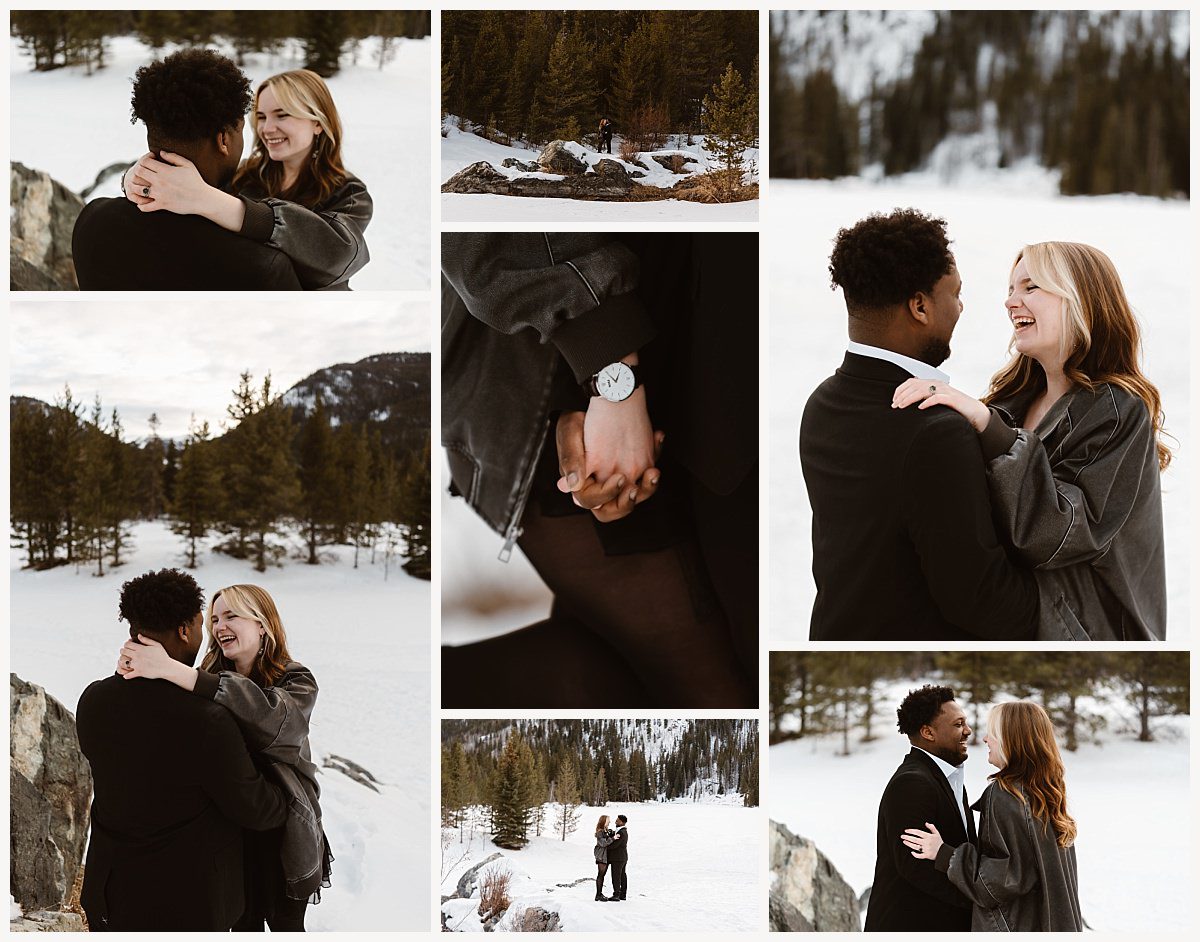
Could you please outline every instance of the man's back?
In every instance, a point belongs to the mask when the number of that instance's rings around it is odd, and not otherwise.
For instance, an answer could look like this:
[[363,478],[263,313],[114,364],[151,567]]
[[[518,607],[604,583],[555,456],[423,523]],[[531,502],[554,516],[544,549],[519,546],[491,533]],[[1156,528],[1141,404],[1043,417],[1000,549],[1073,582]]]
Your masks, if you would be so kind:
[[76,717],[81,747],[92,767],[95,791],[82,902],[91,924],[110,930],[227,930],[243,911],[242,827],[265,829],[283,824],[285,805],[281,792],[258,774],[233,719],[224,708],[160,680],[125,680],[115,675],[90,685],[80,699]]
[[813,514],[813,570],[818,592],[811,623],[812,640],[863,640],[1016,639],[1033,635],[1037,590],[1031,575],[1011,563],[997,537],[991,515],[983,459],[976,435],[964,418],[947,408],[892,410],[892,391],[911,375],[893,363],[848,353],[841,368],[813,392],[806,406],[800,432],[800,456]]
[[197,215],[179,215],[166,211],[142,213],[136,205],[125,198],[101,198],[86,204],[76,221],[72,241],[74,262],[81,290],[297,290],[301,287],[289,259],[282,252],[224,229]]

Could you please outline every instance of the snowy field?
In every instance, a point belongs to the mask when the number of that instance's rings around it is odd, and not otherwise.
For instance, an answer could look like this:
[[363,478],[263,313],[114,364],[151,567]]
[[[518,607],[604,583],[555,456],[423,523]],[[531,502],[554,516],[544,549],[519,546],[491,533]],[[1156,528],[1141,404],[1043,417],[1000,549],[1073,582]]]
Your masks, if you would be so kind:
[[[374,216],[366,235],[372,261],[351,280],[354,289],[428,290],[430,285],[430,136],[432,132],[429,91],[432,41],[427,39],[396,39],[395,56],[381,72],[371,59],[378,39],[364,40],[355,66],[347,55],[338,74],[327,80],[344,127],[344,165],[366,183],[374,202]],[[155,59],[153,52],[133,36],[111,37],[107,67],[89,76],[80,66],[35,73],[16,39],[10,39],[10,159],[47,172],[75,192],[91,186],[100,170],[114,162],[133,162],[146,151],[145,125],[129,123],[131,78],[138,67]],[[270,75],[303,67],[303,57],[294,41],[279,56],[247,55],[244,70],[253,88]],[[95,197],[120,195],[115,175],[91,196]],[[245,154],[249,154],[253,131],[247,123]],[[64,125],[71,129],[65,141],[62,132]]]
[[[338,546],[335,562],[314,568],[295,561],[260,575],[249,563],[206,552],[195,576],[207,594],[225,585],[247,582],[264,585],[278,603],[294,656],[313,671],[321,690],[309,737],[316,764],[332,753],[360,764],[382,783],[378,794],[335,771],[323,769],[320,780],[325,828],[335,857],[331,888],[324,891],[322,904],[309,909],[309,930],[427,929],[429,924],[430,799],[429,742],[430,679],[429,637],[430,583],[412,578],[394,566],[385,582],[382,560],[352,569],[352,551]],[[134,550],[125,565],[101,578],[66,566],[43,572],[22,571],[20,552],[10,551],[11,620],[10,669],[23,679],[41,685],[74,713],[79,696],[88,684],[113,672],[119,647],[128,636],[127,626],[116,618],[121,583],[149,569],[182,565],[182,541],[158,521],[133,527]]]
[[[563,931],[712,932],[741,932],[761,930],[765,915],[761,887],[761,866],[765,856],[765,821],[761,809],[742,807],[740,796],[729,796],[726,803],[636,803],[625,807],[613,802],[603,808],[582,807],[578,828],[565,842],[553,834],[535,838],[521,851],[500,850],[481,831],[466,831],[461,844],[457,828],[444,831],[442,895],[451,893],[462,873],[498,851],[504,856],[483,869],[505,865],[512,874],[512,905],[495,930],[509,930],[512,916],[534,906],[559,914]],[[622,904],[595,902],[594,826],[601,813],[613,817],[620,812],[629,815],[628,899]],[[480,931],[478,890],[473,900],[449,900],[441,907],[449,928],[458,931]],[[546,819],[553,828],[555,805],[548,805]],[[611,878],[606,876],[605,895],[612,895]]]
[[[1156,742],[1140,743],[1121,718],[1132,722],[1132,708],[1123,704],[1096,708],[1112,718],[1098,742],[1082,742],[1075,753],[1064,752],[1069,809],[1078,826],[1077,854],[1082,917],[1096,931],[1181,931],[1190,926],[1192,886],[1189,805],[1190,717],[1173,717],[1156,720]],[[859,895],[873,882],[878,804],[885,785],[911,746],[896,732],[890,703],[898,703],[908,691],[938,678],[924,678],[890,688],[874,727],[875,742],[859,743],[860,730],[851,731],[851,756],[840,756],[841,734],[795,740],[769,748],[770,818],[813,840]],[[965,768],[967,794],[972,803],[981,794],[994,767],[987,764],[987,746],[971,745]],[[1148,800],[1147,783],[1152,783],[1153,798]]]
[[1047,240],[1083,241],[1099,247],[1113,259],[1144,332],[1144,370],[1161,392],[1168,431],[1179,440],[1174,462],[1162,479],[1169,609],[1168,642],[1186,642],[1189,636],[1190,503],[1187,488],[1191,466],[1189,360],[1192,268],[1179,260],[1193,256],[1189,203],[1133,196],[1065,197],[1054,195],[1054,177],[1031,167],[1016,174],[963,174],[957,186],[945,186],[931,174],[916,174],[875,184],[856,179],[829,181],[771,180],[764,240],[770,267],[770,505],[771,509],[770,578],[771,649],[797,648],[806,642],[815,587],[811,574],[811,512],[799,464],[798,433],[803,407],[811,391],[841,364],[846,344],[846,314],[840,293],[829,290],[828,257],[837,231],[872,213],[910,206],[946,219],[962,279],[964,311],[954,335],[952,355],[943,367],[956,387],[981,396],[992,374],[1005,363],[1011,331],[1003,304],[1010,265],[1023,244]]
[[[716,221],[757,221],[759,201],[751,200],[728,204],[705,204],[680,200],[624,202],[443,193],[441,197],[443,221],[544,220]],[[461,130],[449,119],[441,145],[441,178],[443,182],[470,164],[484,160],[510,178],[523,177],[562,179],[558,175],[525,172],[500,166],[505,159],[513,158],[524,163],[535,161],[541,149],[504,145]],[[715,163],[698,137],[688,146],[685,139],[672,140],[670,147],[642,154],[643,168],[619,159],[620,136],[614,136],[612,154],[602,153],[575,142],[569,142],[568,148],[591,168],[601,159],[613,159],[628,170],[647,174],[639,183],[667,189],[681,178],[651,159],[650,155],[684,155],[695,159],[689,168],[701,173],[714,168]],[[755,148],[744,152],[748,165],[758,166],[759,150]],[[750,178],[757,180],[756,171]]]

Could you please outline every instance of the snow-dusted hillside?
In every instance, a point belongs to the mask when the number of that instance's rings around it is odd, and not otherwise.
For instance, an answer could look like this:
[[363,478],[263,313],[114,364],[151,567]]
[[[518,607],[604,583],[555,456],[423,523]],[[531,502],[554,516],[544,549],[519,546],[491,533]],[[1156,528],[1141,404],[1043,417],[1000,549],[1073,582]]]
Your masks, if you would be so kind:
[[[321,930],[426,929],[429,924],[430,795],[429,742],[430,679],[429,636],[430,583],[406,576],[394,563],[385,582],[382,563],[352,569],[352,552],[337,547],[334,562],[312,567],[293,561],[260,575],[249,563],[207,553],[195,575],[207,594],[225,585],[247,582],[263,585],[277,601],[294,655],[314,672],[321,689],[311,728],[312,755],[319,766],[331,754],[348,759],[368,769],[381,783],[378,794],[333,769],[323,769],[320,782],[326,831],[334,854],[332,888],[324,891],[322,903],[309,911],[308,928]],[[39,573],[20,569],[20,552],[10,552],[10,669],[25,680],[39,684],[74,713],[81,692],[92,681],[112,673],[120,645],[128,636],[127,626],[116,619],[121,582],[150,569],[181,565],[182,542],[158,521],[133,526],[134,551],[125,565],[102,578],[66,566]]]
[[[504,867],[512,874],[510,894],[513,903],[494,931],[511,931],[513,919],[527,908],[536,907],[558,914],[563,931],[632,932],[741,932],[762,930],[766,911],[761,889],[761,869],[766,853],[766,820],[760,809],[741,807],[739,796],[726,796],[726,802],[610,803],[603,808],[581,807],[577,830],[564,841],[552,834],[542,834],[520,851],[498,849],[483,830],[466,830],[461,841],[458,829],[443,830],[441,894],[451,895],[461,874],[496,852],[502,857],[483,868]],[[601,813],[613,817],[621,812],[629,817],[628,899],[623,903],[595,902],[594,826]],[[478,889],[472,898],[445,901],[441,909],[447,928],[456,931],[480,931]],[[545,819],[552,830],[557,806],[549,805]],[[612,893],[611,879],[606,877],[605,896]]]
[[915,174],[876,185],[850,178],[834,182],[771,180],[763,245],[770,264],[769,390],[771,546],[770,561],[771,649],[795,648],[805,643],[815,588],[811,575],[811,513],[799,463],[798,430],[804,405],[811,391],[841,363],[846,344],[846,313],[840,293],[829,290],[828,257],[837,230],[873,213],[909,206],[946,218],[963,284],[964,311],[955,332],[950,359],[944,365],[954,385],[977,396],[985,391],[989,377],[1005,363],[1011,330],[1003,304],[1010,265],[1023,244],[1045,240],[1075,240],[1098,246],[1113,259],[1143,329],[1145,372],[1162,394],[1167,430],[1179,440],[1175,460],[1162,478],[1168,589],[1168,641],[1185,644],[1190,633],[1189,568],[1192,538],[1190,494],[1191,450],[1190,360],[1192,293],[1191,269],[1177,261],[1195,254],[1188,202],[1128,196],[1055,197],[1053,182],[1037,172],[978,174],[971,186],[943,187],[927,175]]
[[[1190,717],[1175,717],[1158,720],[1157,742],[1140,743],[1120,719],[1123,710],[1109,706],[1110,725],[1097,742],[1082,742],[1075,753],[1064,752],[1069,809],[1078,826],[1077,847],[1081,909],[1090,929],[1103,932],[1184,932],[1191,923],[1191,832],[1189,788]],[[884,708],[873,728],[876,741],[860,744],[856,730],[850,756],[840,756],[841,735],[805,738],[776,745],[769,750],[770,783],[769,816],[815,842],[858,894],[873,881],[878,801],[888,780],[909,749],[909,743],[895,731],[893,710]],[[987,748],[981,743],[970,748],[965,768],[967,796],[974,802],[988,782]],[[908,691],[938,678],[922,678],[890,687],[883,702],[898,703]]]
[[[372,261],[351,280],[355,289],[428,290],[430,282],[430,138],[432,131],[429,94],[431,39],[397,39],[395,57],[380,70],[372,61],[377,39],[364,40],[356,65],[345,56],[341,71],[327,81],[344,126],[344,165],[366,183],[374,202],[374,215],[366,236]],[[76,192],[92,185],[98,173],[111,163],[136,160],[146,149],[145,126],[129,124],[130,84],[135,70],[155,58],[153,51],[131,35],[110,38],[106,68],[88,76],[80,66],[35,73],[16,39],[10,39],[10,159],[47,172]],[[281,55],[250,54],[243,68],[253,87],[270,75],[304,66],[298,44],[292,41]],[[119,195],[115,176],[93,193],[92,197]],[[245,131],[248,153],[253,131],[248,123]]]

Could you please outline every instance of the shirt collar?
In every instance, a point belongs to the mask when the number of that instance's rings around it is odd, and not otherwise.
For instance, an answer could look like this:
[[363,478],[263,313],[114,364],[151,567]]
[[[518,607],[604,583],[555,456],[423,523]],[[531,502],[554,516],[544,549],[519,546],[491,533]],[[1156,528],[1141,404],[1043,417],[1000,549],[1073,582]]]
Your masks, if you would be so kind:
[[918,379],[934,380],[949,383],[949,378],[948,374],[926,363],[893,351],[856,342],[850,341],[847,347],[848,352],[859,355],[887,361],[900,367]]
[[948,780],[952,780],[963,768],[961,765],[957,766],[952,765],[939,757],[919,747],[913,746],[928,756],[934,761],[941,772],[945,775]]

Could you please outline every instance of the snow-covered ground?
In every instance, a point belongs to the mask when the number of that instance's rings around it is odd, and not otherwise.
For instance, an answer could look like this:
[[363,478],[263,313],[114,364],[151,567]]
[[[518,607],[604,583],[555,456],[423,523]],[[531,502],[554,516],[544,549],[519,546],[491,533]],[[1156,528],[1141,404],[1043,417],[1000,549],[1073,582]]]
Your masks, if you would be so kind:
[[[1189,793],[1190,717],[1173,717],[1157,720],[1155,743],[1139,743],[1120,718],[1133,716],[1125,705],[1095,707],[1112,718],[1097,742],[1081,742],[1076,753],[1064,752],[1069,809],[1078,826],[1077,850],[1081,911],[1091,929],[1099,931],[1184,931],[1191,923],[1191,833]],[[875,862],[878,801],[887,782],[911,746],[895,729],[892,709],[883,709],[874,725],[875,742],[860,743],[860,730],[852,730],[851,755],[840,756],[841,734],[806,738],[775,745],[769,750],[770,818],[813,840],[859,895],[872,882]],[[974,802],[994,768],[986,763],[987,749],[980,736],[980,745],[971,746],[965,767],[967,796]],[[885,703],[898,703],[908,691],[938,678],[924,678],[890,687]]]
[[[618,202],[442,193],[442,219],[449,221],[465,221],[511,219],[542,220],[670,220],[755,221],[758,217],[758,200],[751,200],[728,204],[704,204],[679,200],[639,202]],[[504,159],[513,158],[524,163],[535,161],[541,149],[521,146],[507,146],[459,129],[452,117],[444,123],[445,132],[441,144],[441,180],[446,180],[473,162],[486,161],[509,178],[524,177],[562,179],[556,175],[502,167]],[[614,159],[628,171],[646,174],[636,182],[667,189],[681,178],[652,159],[652,155],[690,157],[693,162],[686,165],[690,171],[704,172],[716,166],[715,160],[705,149],[699,137],[689,146],[684,138],[673,139],[667,148],[641,153],[642,167],[620,160],[620,136],[614,136],[612,154],[599,152],[577,142],[568,142],[568,149],[591,168],[601,159]],[[746,165],[758,168],[759,150],[755,148],[745,151]],[[746,179],[758,180],[756,170]]]
[[945,186],[937,172],[908,175],[877,184],[858,179],[830,181],[771,180],[764,237],[770,268],[769,422],[770,436],[770,613],[772,649],[795,648],[806,642],[815,587],[811,575],[811,513],[798,458],[798,433],[803,407],[811,391],[841,364],[846,342],[846,315],[840,293],[829,290],[828,257],[837,231],[872,213],[910,206],[945,218],[962,278],[964,310],[952,342],[953,353],[944,366],[956,387],[980,396],[992,374],[1006,362],[1010,329],[1003,305],[1009,268],[1023,244],[1047,240],[1082,241],[1099,247],[1112,258],[1143,327],[1145,372],[1161,392],[1168,431],[1180,440],[1174,462],[1162,478],[1169,609],[1168,641],[1185,643],[1189,635],[1190,477],[1190,326],[1192,269],[1178,260],[1192,257],[1194,246],[1188,203],[1133,196],[1065,197],[1056,195],[1054,175],[1028,166],[1013,174],[970,172],[961,186]]
[[[340,73],[327,80],[344,128],[344,165],[366,183],[374,202],[374,215],[366,236],[372,261],[352,279],[354,289],[429,290],[431,255],[428,224],[431,208],[430,137],[433,133],[429,90],[432,44],[431,39],[397,39],[395,57],[380,70],[372,58],[378,39],[364,40],[355,66],[345,56]],[[16,39],[10,39],[10,159],[47,172],[75,192],[92,185],[99,171],[111,163],[137,160],[146,150],[145,125],[129,122],[131,78],[138,67],[155,59],[153,51],[132,36],[111,37],[106,68],[87,76],[81,66],[36,73]],[[243,70],[254,88],[272,74],[303,67],[303,57],[294,41],[280,55],[248,54]],[[118,196],[119,185],[115,176],[91,196]],[[245,154],[249,153],[253,129],[247,124]]]
[[[334,770],[321,771],[323,821],[335,858],[331,888],[324,892],[322,904],[309,909],[308,929],[324,930],[428,929],[430,910],[430,730],[429,583],[411,578],[393,565],[385,582],[382,561],[352,569],[352,551],[338,546],[335,561],[314,568],[292,560],[261,575],[249,563],[206,552],[194,574],[208,595],[221,586],[246,582],[264,585],[278,603],[293,654],[313,671],[322,689],[309,737],[316,763],[333,754],[361,764],[382,783],[378,795]],[[66,566],[43,572],[22,571],[20,552],[10,551],[11,620],[10,669],[25,680],[39,684],[74,713],[81,692],[92,681],[112,673],[120,645],[128,637],[127,626],[116,617],[121,583],[149,569],[181,565],[182,542],[160,522],[145,522],[133,527],[134,549],[125,565],[101,578]]]
[[[460,844],[458,829],[446,829],[442,852],[442,895],[450,894],[462,873],[498,851],[504,857],[483,868],[506,867],[510,872],[512,905],[495,930],[508,931],[513,916],[535,906],[559,914],[562,931],[713,932],[740,932],[761,930],[766,913],[761,888],[761,868],[765,855],[765,818],[760,809],[742,807],[740,796],[726,796],[723,802],[611,803],[603,808],[582,807],[577,830],[563,842],[560,837],[545,832],[519,851],[498,849],[484,832],[466,831]],[[628,899],[622,904],[595,902],[594,826],[601,813],[613,817],[620,812],[629,816]],[[441,906],[449,928],[459,931],[480,931],[478,890],[473,899],[448,901]],[[552,831],[557,805],[548,805],[546,821]],[[612,893],[611,877],[606,877],[605,896]]]

